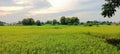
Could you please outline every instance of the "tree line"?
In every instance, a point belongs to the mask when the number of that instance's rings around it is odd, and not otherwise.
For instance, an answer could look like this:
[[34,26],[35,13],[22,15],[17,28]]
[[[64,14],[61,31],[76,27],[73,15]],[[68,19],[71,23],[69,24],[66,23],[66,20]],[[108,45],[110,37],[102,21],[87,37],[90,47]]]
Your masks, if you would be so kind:
[[0,21],[0,26],[4,26],[5,24],[5,22]]
[[78,17],[68,17],[62,16],[60,19],[60,21],[57,21],[56,19],[45,21],[47,22],[42,22],[39,20],[36,21],[32,18],[26,18],[21,21],[20,20],[18,24],[27,25],[36,25],[40,26],[45,24],[58,25],[78,25],[80,23]]
[[[78,25],[91,26],[96,25],[94,26],[105,25],[109,25],[113,24],[120,25],[120,22],[118,23],[107,21],[98,21],[94,20],[94,21],[80,22],[79,18],[77,17],[68,17],[62,16],[59,20],[59,21],[55,19],[51,20],[47,20],[46,22],[43,22],[39,20],[36,20],[36,21],[32,18],[25,18],[21,21],[16,22],[18,23],[8,24],[11,25],[19,25],[28,26],[35,25],[40,26],[48,24],[53,25]],[[0,21],[0,26],[9,25],[4,22]]]
[[47,24],[54,25],[81,25],[90,26],[97,25],[95,26],[104,25],[109,25],[114,24],[119,25],[120,23],[116,23],[108,21],[98,21],[94,20],[94,21],[80,22],[79,18],[77,17],[68,17],[62,16],[59,20],[59,21],[55,19],[51,20],[47,20],[46,22],[42,22],[39,20],[36,21],[32,18],[26,18],[21,21],[21,24],[24,25],[38,25],[39,26]]

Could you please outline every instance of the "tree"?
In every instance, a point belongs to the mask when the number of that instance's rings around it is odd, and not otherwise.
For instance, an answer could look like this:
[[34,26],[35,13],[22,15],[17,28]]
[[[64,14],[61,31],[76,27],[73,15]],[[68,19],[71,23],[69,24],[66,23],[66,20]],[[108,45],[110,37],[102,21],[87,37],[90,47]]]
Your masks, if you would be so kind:
[[66,18],[67,17],[63,16],[60,18],[60,22],[62,25],[66,25],[66,21],[65,23]]
[[44,23],[46,24],[52,24],[52,21],[49,20]]
[[99,24],[103,25],[106,24],[106,21],[103,21]]
[[22,21],[18,21],[17,25],[18,24],[22,24]]
[[57,20],[55,19],[53,19],[52,24],[54,25],[58,24]]
[[116,8],[120,6],[120,0],[104,0],[108,3],[103,4],[102,11],[101,15],[102,14],[105,18],[106,17],[108,16],[109,18],[113,16],[114,14],[115,16]]
[[42,24],[39,19],[38,21],[37,19],[36,24],[37,26],[41,26]]
[[0,22],[0,26],[4,26],[5,23],[1,21]]
[[84,25],[84,22],[79,23],[82,25]]
[[78,17],[72,17],[71,20],[73,25],[78,25],[79,24],[79,20]]
[[66,18],[65,21],[66,25],[72,25],[73,24],[71,18]]
[[22,21],[19,21],[15,24],[18,25],[22,25]]
[[61,24],[64,25],[78,25],[79,24],[79,20],[78,17],[67,17],[67,18],[64,16],[62,16],[60,20]]
[[93,22],[91,21],[87,21],[87,24],[85,25],[89,26],[93,26]]
[[95,20],[94,22],[93,20],[93,24],[97,26],[99,26],[100,22]]
[[27,19],[23,19],[22,22],[23,25],[34,25],[35,23],[34,19],[32,18],[25,18]]
[[41,21],[41,25],[44,25],[46,23],[42,22]]
[[106,25],[111,25],[113,23],[108,21],[104,21],[100,23],[101,25],[105,24]]
[[111,25],[113,23],[108,21],[106,23],[107,25]]

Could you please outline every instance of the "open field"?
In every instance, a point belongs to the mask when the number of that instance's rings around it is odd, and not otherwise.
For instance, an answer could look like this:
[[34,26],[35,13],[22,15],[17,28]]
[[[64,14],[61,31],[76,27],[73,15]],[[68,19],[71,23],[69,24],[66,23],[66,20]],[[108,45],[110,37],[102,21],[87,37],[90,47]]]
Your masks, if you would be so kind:
[[62,26],[64,25],[52,26],[46,25],[44,26],[6,26],[0,27],[0,54],[119,54],[120,52],[120,26],[110,25],[112,26],[103,25],[98,27],[94,26],[90,27],[80,26]]

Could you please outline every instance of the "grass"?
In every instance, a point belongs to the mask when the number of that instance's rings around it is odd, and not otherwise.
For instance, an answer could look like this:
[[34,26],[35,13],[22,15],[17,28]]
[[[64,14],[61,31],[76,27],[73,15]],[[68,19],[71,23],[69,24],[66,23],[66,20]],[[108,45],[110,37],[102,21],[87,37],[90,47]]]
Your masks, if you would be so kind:
[[90,27],[80,26],[68,26],[60,25],[54,26],[46,25],[44,26],[6,26],[0,27],[0,54],[119,54],[120,52],[119,48],[120,44],[115,45],[109,44],[110,43],[105,40],[108,39],[116,39],[120,40],[120,26],[113,26],[115,25],[109,26],[105,25],[97,27],[95,26]]

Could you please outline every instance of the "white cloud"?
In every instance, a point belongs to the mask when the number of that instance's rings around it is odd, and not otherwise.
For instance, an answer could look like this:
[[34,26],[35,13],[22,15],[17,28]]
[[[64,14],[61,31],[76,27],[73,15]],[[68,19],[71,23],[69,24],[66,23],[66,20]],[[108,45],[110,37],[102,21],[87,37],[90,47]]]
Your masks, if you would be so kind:
[[34,0],[12,0],[16,3],[14,4],[32,4],[32,1]]
[[1,6],[0,9],[0,16],[4,16],[9,14],[13,14],[13,13],[24,9],[24,7],[14,6]]
[[11,12],[2,12],[1,10],[0,15],[0,16],[4,16],[8,14],[11,14]]
[[0,16],[4,16],[10,14],[12,14],[22,11],[22,10],[31,8],[31,6],[24,6],[26,7],[22,6],[1,6],[0,9]]
[[84,4],[84,5],[80,3],[92,1],[93,0],[47,0],[47,2],[49,2],[51,6],[47,8],[40,9],[36,9],[31,11],[30,12],[31,15],[35,14],[33,15],[38,14],[45,14],[58,13],[67,11],[71,10],[75,10],[80,9],[90,8],[94,7],[98,5],[96,1],[96,3],[88,4]]
[[[68,10],[72,10],[74,6],[78,3],[75,3],[78,1],[79,0],[71,0],[73,1],[67,0],[46,0],[50,3],[51,7],[48,8],[38,9],[30,12],[38,14],[42,14],[55,13],[63,12]],[[76,4],[71,4],[74,3]]]
[[20,4],[24,5],[24,4],[28,5],[32,5],[37,1],[45,1],[43,0],[12,0],[16,3],[14,4]]
[[[92,19],[92,21],[94,17],[94,19],[103,20],[105,19],[100,15],[100,13],[101,10],[100,9],[102,5],[104,2],[104,0],[17,0],[5,1],[3,0],[4,1],[0,0],[1,4],[0,5],[0,20],[3,19],[8,22],[9,21],[11,20],[12,23],[14,18],[15,20],[17,17],[17,20],[21,19],[23,17],[29,17],[38,18],[36,19],[42,18],[42,21],[55,18],[57,19],[62,16],[64,15],[65,16],[76,16],[82,18],[84,20],[88,19]],[[116,15],[109,19],[111,20],[120,21],[119,16],[120,11],[118,10],[116,13]],[[2,17],[2,16],[6,16],[7,17]],[[11,16],[13,16],[13,20],[12,18]],[[11,19],[8,18],[11,17]],[[12,2],[10,3],[7,2]]]
[[24,7],[20,6],[2,6],[4,7],[0,7],[0,10],[3,11],[16,11],[24,9]]

